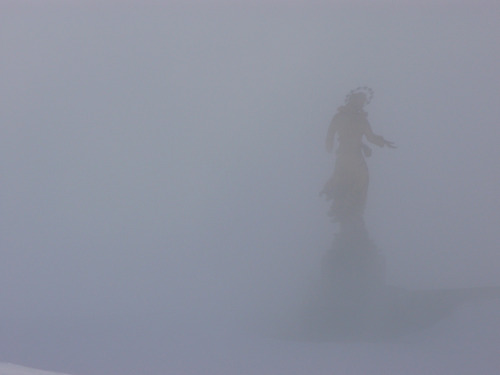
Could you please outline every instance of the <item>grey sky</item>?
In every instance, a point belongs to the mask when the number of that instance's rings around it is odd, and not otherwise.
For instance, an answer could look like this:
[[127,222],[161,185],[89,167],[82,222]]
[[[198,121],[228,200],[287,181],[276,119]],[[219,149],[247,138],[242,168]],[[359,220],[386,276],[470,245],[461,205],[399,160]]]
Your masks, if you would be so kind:
[[389,281],[409,286],[498,285],[498,224],[500,220],[498,162],[500,158],[500,85],[498,27],[500,9],[491,2],[396,5],[385,2],[369,5],[285,3],[229,5],[225,3],[171,5],[108,2],[104,5],[49,1],[43,3],[6,1],[0,5],[1,81],[1,248],[0,276],[3,315],[35,314],[217,310],[227,304],[243,310],[257,301],[270,303],[277,295],[292,301],[306,280],[315,277],[322,252],[329,246],[334,231],[325,214],[329,206],[316,195],[333,169],[333,160],[322,148],[329,121],[349,90],[365,83],[376,91],[368,110],[372,129],[398,144],[398,150],[376,149],[369,163],[371,178],[366,219],[370,232],[389,260]]

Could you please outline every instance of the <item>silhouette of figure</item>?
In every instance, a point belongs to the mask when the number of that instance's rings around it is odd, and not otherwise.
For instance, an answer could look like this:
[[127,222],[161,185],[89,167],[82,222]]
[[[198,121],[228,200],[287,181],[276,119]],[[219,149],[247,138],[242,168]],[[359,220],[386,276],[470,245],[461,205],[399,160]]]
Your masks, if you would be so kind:
[[370,102],[374,92],[366,87],[358,87],[346,96],[345,104],[339,108],[329,127],[326,140],[326,149],[331,153],[337,140],[336,160],[333,176],[326,184],[321,193],[326,195],[329,200],[333,200],[330,214],[339,224],[339,230],[335,235],[331,248],[327,250],[321,261],[321,278],[316,289],[305,306],[296,328],[291,329],[291,336],[301,340],[375,340],[396,337],[423,329],[446,317],[463,302],[500,297],[500,287],[411,290],[385,284],[386,266],[385,257],[371,239],[364,224],[363,213],[365,207],[369,176],[365,158],[371,155],[370,147],[363,143],[364,139],[380,147],[396,148],[394,143],[386,140],[381,136],[373,133],[363,107]]
[[370,102],[374,92],[368,87],[360,87],[350,92],[346,97],[345,105],[340,107],[331,122],[326,139],[326,150],[332,153],[337,135],[338,143],[335,166],[333,176],[328,180],[320,194],[333,201],[329,214],[337,221],[341,222],[351,219],[361,219],[366,203],[369,175],[365,159],[371,155],[371,148],[363,143],[363,136],[369,142],[380,147],[396,148],[394,143],[386,140],[373,132],[367,119],[367,113],[363,110],[364,106]]

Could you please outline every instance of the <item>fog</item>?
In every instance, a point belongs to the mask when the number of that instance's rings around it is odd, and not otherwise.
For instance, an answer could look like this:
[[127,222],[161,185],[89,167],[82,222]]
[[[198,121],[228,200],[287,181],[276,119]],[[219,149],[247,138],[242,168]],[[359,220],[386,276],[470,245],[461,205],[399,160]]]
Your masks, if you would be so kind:
[[500,80],[498,30],[500,8],[492,2],[428,2],[395,4],[391,2],[290,2],[135,2],[5,1],[0,5],[1,81],[0,207],[2,260],[0,266],[1,320],[106,316],[135,317],[161,316],[165,326],[191,326],[191,322],[220,317],[252,322],[298,308],[319,275],[321,257],[331,244],[336,228],[326,215],[328,204],[317,195],[333,170],[334,158],[323,149],[329,121],[349,90],[363,84],[372,87],[376,94],[367,109],[373,130],[398,144],[398,150],[376,149],[368,162],[370,182],[365,220],[371,236],[387,259],[387,283],[410,288],[430,288],[498,285],[500,201],[499,159]]

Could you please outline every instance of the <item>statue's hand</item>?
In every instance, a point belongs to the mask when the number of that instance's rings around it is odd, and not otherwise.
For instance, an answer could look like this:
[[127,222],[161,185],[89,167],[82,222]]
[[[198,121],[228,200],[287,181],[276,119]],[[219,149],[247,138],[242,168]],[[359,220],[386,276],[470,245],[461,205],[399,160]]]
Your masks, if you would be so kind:
[[388,141],[384,139],[384,146],[386,146],[390,148],[397,148],[394,143],[395,142]]

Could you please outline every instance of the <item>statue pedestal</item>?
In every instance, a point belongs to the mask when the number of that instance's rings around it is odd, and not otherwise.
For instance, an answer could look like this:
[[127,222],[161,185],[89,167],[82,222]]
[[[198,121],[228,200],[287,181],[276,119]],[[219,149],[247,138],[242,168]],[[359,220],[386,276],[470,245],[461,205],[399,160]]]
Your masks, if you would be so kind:
[[322,276],[322,283],[325,288],[354,290],[359,288],[368,290],[385,284],[385,274],[386,272],[385,259],[376,246],[370,239],[364,227],[354,230],[349,230],[343,231],[337,234],[331,249],[323,257],[321,266]]
[[300,317],[297,328],[292,336],[301,340],[317,341],[348,340],[365,340],[372,341],[388,339],[424,329],[447,317],[463,302],[500,298],[500,288],[494,287],[412,290],[387,285],[385,281],[385,259],[370,239],[362,226],[355,230],[344,230],[337,234],[332,247],[322,258],[322,276],[319,284],[309,297]]
[[346,228],[337,234],[332,247],[323,257],[321,265],[322,276],[318,287],[303,316],[304,329],[316,338],[320,338],[324,335],[329,337],[334,336],[348,338],[354,336],[364,335],[364,331],[373,325],[374,320],[379,320],[386,290],[385,281],[385,260],[369,237],[363,225]]

